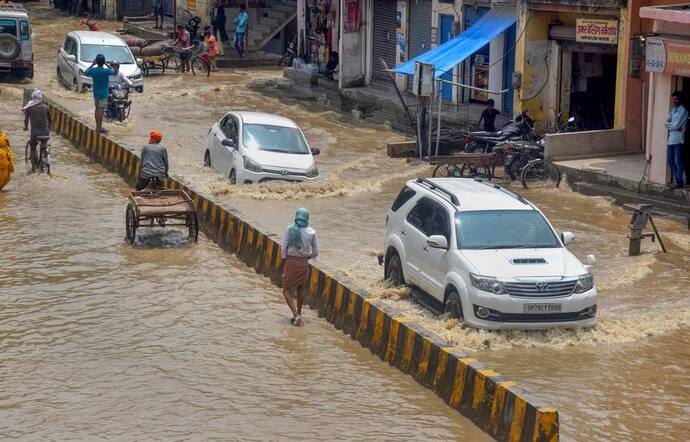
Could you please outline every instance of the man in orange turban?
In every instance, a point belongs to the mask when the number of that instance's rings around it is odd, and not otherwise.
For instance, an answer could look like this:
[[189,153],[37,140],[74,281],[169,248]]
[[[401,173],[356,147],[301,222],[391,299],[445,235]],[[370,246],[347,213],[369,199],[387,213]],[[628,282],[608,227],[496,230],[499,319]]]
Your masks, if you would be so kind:
[[158,179],[162,181],[168,174],[169,167],[167,151],[160,143],[162,139],[162,134],[156,130],[152,130],[149,135],[149,144],[142,149],[139,172],[139,176],[135,185],[136,191],[141,191],[150,185],[152,181]]

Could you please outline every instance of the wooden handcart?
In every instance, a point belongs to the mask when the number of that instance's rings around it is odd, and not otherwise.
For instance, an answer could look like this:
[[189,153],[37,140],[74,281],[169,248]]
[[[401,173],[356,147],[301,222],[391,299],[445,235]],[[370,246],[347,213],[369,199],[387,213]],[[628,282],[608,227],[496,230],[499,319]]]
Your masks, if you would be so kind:
[[129,242],[133,244],[136,236],[136,232],[139,227],[155,227],[184,226],[188,229],[190,241],[198,241],[198,218],[191,199],[184,190],[161,189],[157,190],[135,191],[130,194],[126,212],[126,235]]
[[499,150],[489,153],[461,153],[453,155],[439,156],[430,156],[429,163],[436,166],[433,172],[433,177],[479,177],[491,179],[495,177],[496,166],[504,164],[505,158],[505,151]]

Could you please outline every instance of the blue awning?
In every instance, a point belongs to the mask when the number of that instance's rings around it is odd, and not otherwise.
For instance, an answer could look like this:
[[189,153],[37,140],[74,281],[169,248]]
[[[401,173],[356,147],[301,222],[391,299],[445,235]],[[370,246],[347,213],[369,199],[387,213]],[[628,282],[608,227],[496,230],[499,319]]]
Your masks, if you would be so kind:
[[477,21],[469,28],[454,38],[394,68],[393,72],[401,74],[413,75],[416,61],[434,65],[437,78],[452,70],[457,65],[479,50],[516,22],[516,11],[514,7],[494,7]]

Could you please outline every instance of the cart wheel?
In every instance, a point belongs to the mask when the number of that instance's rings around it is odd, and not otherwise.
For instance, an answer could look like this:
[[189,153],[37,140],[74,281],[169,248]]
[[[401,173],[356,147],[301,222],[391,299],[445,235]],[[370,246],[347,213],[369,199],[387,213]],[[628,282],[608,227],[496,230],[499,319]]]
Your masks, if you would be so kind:
[[433,173],[433,177],[462,177],[463,173],[464,167],[459,167],[454,164],[440,164],[434,169]]
[[134,209],[132,204],[128,204],[126,211],[126,236],[128,241],[133,244],[135,239],[137,227],[137,220]]
[[196,242],[198,241],[198,219],[196,213],[192,213],[187,216],[187,223],[189,231],[189,240]]
[[557,166],[555,166],[551,161],[541,159],[537,160],[531,161],[523,168],[521,175],[521,181],[524,188],[539,186],[545,184],[555,183],[556,188],[560,185],[561,177],[561,173]]

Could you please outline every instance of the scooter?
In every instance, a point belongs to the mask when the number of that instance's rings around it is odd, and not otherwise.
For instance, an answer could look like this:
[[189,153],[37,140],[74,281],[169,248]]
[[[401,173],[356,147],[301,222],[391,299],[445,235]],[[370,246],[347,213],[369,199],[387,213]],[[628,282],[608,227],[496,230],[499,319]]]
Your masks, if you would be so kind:
[[129,117],[132,102],[129,99],[129,87],[118,85],[111,89],[111,94],[106,112],[106,118],[117,120],[122,123],[125,119]]
[[524,111],[512,121],[503,126],[502,130],[495,132],[477,131],[468,133],[465,139],[465,152],[490,152],[495,145],[502,142],[512,140],[535,141],[539,138],[534,131],[534,121],[527,115],[527,111]]

